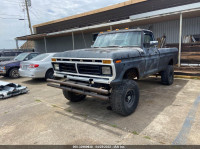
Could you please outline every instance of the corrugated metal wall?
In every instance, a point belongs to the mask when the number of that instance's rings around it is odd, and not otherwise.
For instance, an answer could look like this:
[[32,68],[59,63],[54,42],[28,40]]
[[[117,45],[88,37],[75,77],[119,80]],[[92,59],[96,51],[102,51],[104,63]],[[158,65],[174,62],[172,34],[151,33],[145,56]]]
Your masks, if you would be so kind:
[[[175,21],[161,22],[162,23],[148,24],[143,26],[139,26],[141,28],[148,29],[152,30],[154,33],[156,39],[163,36],[163,34],[165,34],[167,38],[167,43],[178,43],[179,41],[179,20],[173,20]],[[48,52],[59,52],[69,50],[73,49],[72,48],[72,37],[70,36],[64,36],[66,37],[61,37],[47,38],[47,48]],[[200,17],[195,18],[183,19],[183,38],[185,35],[189,35],[200,34]],[[81,34],[79,35],[75,35],[75,49],[78,49],[85,48],[85,46],[83,38]],[[35,48],[37,51],[42,53],[45,52],[44,47],[44,40],[36,40],[35,43]],[[84,36],[86,41],[87,47],[86,45],[87,48],[91,46],[93,44],[92,40],[93,40],[92,34],[85,34]],[[138,26],[134,26],[133,28],[137,28]]]
[[[143,28],[152,30],[154,33],[155,38],[162,37],[164,33],[165,34],[167,38],[167,43],[178,43],[179,41],[179,20],[175,20],[173,21],[163,22],[159,23],[146,25],[144,26],[140,26],[140,28]],[[191,35],[200,34],[200,17],[195,18],[183,19],[183,37],[187,35]]]
[[[63,37],[58,37],[48,38],[46,39],[47,51],[50,52],[61,52],[74,49],[73,48],[72,41],[72,36],[61,36]],[[75,49],[89,48],[93,44],[92,39],[92,34],[84,34],[84,36],[86,43],[86,47],[85,45],[82,34],[79,34],[74,36],[75,45]],[[35,40],[35,49],[36,51],[41,53],[45,53],[45,49],[44,40],[42,39],[40,40]]]

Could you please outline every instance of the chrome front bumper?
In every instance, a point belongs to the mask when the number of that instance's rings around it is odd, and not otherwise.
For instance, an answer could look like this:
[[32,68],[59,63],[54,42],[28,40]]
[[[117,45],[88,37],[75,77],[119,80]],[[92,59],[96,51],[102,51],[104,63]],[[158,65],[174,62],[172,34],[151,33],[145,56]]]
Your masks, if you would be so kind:
[[71,80],[82,81],[90,83],[95,83],[110,84],[111,82],[112,81],[107,78],[102,78],[104,77],[100,78],[90,77],[80,76],[80,74],[78,75],[63,74],[61,74],[63,73],[54,72],[54,76],[57,77],[62,78],[66,78]]

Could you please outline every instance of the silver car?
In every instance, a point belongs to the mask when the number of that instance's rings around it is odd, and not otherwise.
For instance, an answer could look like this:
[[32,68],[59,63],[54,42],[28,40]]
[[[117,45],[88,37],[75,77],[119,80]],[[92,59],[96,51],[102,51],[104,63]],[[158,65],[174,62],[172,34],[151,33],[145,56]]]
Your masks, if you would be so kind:
[[46,54],[41,54],[32,59],[28,61],[25,61],[20,63],[20,67],[19,72],[20,76],[25,77],[35,78],[39,78],[52,79],[53,77],[54,72],[53,69],[51,62],[51,59],[55,53],[44,53]]

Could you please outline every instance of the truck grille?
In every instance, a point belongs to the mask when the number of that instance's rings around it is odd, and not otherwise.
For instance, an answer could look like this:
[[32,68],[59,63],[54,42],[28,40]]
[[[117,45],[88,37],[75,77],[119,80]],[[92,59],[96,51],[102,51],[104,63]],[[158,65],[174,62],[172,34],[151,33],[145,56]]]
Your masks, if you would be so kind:
[[77,73],[75,66],[75,64],[67,63],[60,63],[60,71],[73,73]]
[[89,65],[79,64],[77,65],[79,73],[82,74],[88,74],[97,75],[101,75],[102,74],[102,70],[100,65]]

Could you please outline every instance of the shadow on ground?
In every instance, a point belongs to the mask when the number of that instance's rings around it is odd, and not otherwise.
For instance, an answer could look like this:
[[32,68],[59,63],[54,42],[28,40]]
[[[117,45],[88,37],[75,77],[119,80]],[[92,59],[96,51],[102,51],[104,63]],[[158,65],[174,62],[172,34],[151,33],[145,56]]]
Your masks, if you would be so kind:
[[[177,95],[184,87],[187,83],[189,81],[185,80],[182,80],[176,79],[173,85],[169,86],[165,86],[160,83],[160,79],[158,78],[149,78],[149,79],[138,81],[138,84],[140,88],[140,101],[137,110],[131,115],[127,117],[120,116],[112,111],[106,109],[109,105],[109,102],[102,101],[91,97],[87,97],[84,101],[78,103],[74,103],[68,102],[69,108],[66,108],[64,111],[73,113],[75,115],[81,115],[85,117],[87,117],[87,119],[94,119],[99,121],[105,123],[109,124],[111,126],[126,130],[133,132],[137,132],[138,134],[144,130],[165,108],[173,104],[174,100],[175,100]],[[83,122],[84,120],[79,119]],[[179,105],[175,105],[173,106],[177,106]]]
[[30,80],[23,81],[22,83],[30,85],[39,85],[47,83],[48,82],[44,79],[31,79],[30,77]]

